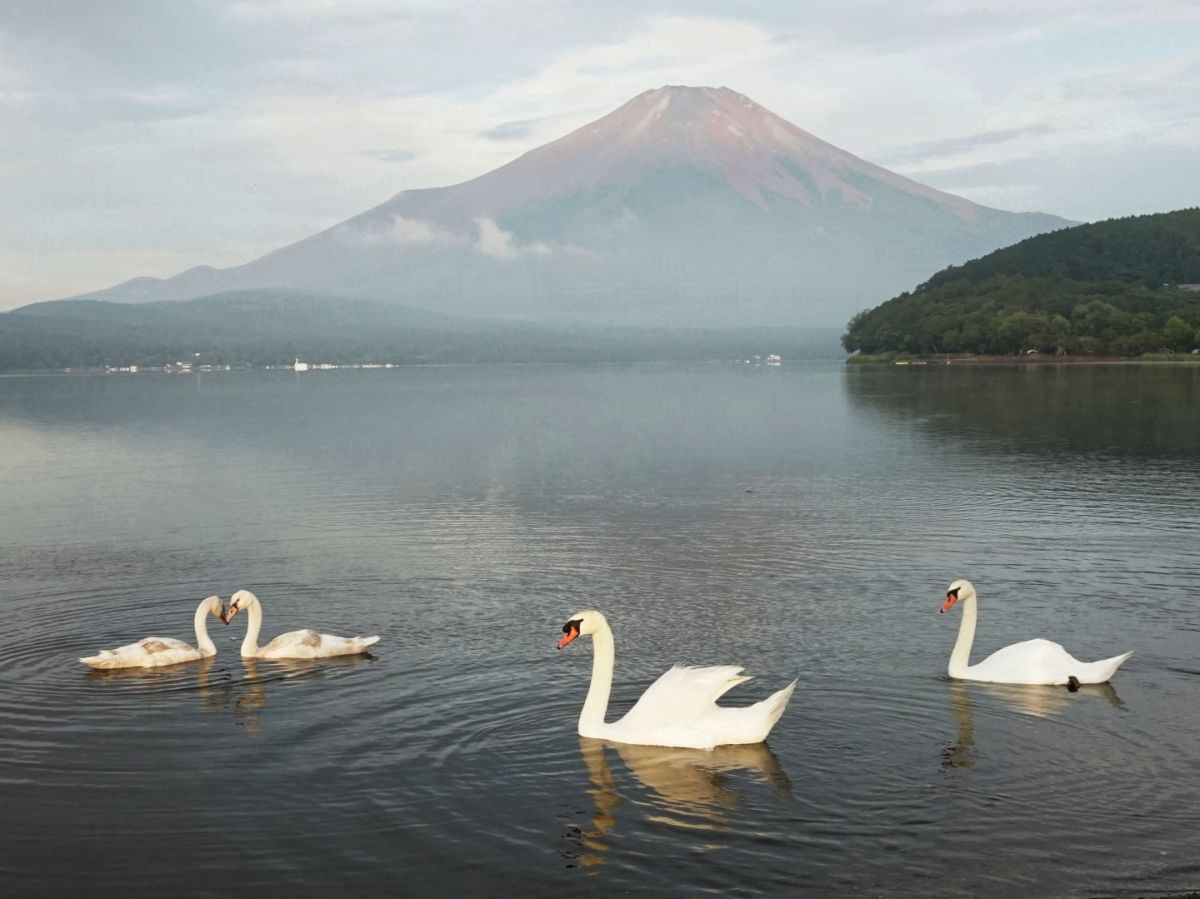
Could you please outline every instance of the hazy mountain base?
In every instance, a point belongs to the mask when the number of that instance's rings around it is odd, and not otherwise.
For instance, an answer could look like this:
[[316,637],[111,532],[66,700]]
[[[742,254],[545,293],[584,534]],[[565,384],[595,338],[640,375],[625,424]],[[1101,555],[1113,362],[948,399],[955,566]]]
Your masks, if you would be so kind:
[[479,222],[435,223],[437,239],[405,244],[401,225],[425,226],[428,200],[420,191],[242,267],[224,270],[198,269],[167,281],[141,279],[85,297],[121,301],[165,300],[244,289],[308,289],[341,296],[413,305],[461,316],[514,316],[577,327],[704,328],[837,326],[850,310],[889,295],[953,261],[971,258],[1036,232],[1068,224],[1051,216],[1004,213],[981,208],[969,227],[931,200],[906,196],[890,186],[847,175],[871,201],[871,214],[829,192],[812,208],[768,193],[766,207],[758,207],[713,176],[683,167],[657,169],[637,183],[554,198],[499,216],[494,225],[505,242],[482,251]]
[[841,358],[835,329],[731,328],[719,330],[552,327],[520,321],[458,318],[390,304],[316,294],[281,291],[243,291],[186,301],[134,305],[84,300],[36,304],[0,316],[0,370],[11,371],[134,365],[152,367],[180,361],[237,365],[289,364],[295,359],[341,363],[531,363],[744,360],[777,352],[788,359]]

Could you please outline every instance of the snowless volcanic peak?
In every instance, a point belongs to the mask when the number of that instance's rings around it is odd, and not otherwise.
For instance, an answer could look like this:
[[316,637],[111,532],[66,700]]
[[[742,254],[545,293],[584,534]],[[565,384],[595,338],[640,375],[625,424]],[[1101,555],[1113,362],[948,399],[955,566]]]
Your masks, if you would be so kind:
[[466,204],[482,204],[500,212],[516,203],[634,183],[656,170],[685,167],[720,177],[738,193],[758,206],[766,206],[770,193],[813,207],[828,198],[869,209],[872,197],[849,179],[868,179],[946,207],[965,222],[973,219],[976,207],[968,201],[918,183],[867,162],[812,135],[729,88],[666,86],[642,93],[613,112],[486,175],[452,188]]
[[856,311],[913,286],[943,268],[1068,223],[1052,216],[989,209],[910,180],[831,145],[728,88],[667,86],[642,93],[615,110],[486,174],[452,186],[405,191],[338,225],[232,269],[192,269],[170,280],[138,279],[88,296],[136,302],[200,297],[232,290],[286,289],[392,302],[442,313],[581,321],[619,325],[840,324]]

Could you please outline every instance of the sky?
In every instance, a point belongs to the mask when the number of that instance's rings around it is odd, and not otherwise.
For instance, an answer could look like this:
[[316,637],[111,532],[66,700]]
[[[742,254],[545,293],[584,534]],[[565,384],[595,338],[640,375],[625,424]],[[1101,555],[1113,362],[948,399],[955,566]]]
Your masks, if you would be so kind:
[[203,0],[0,0],[0,310],[106,287],[136,276],[168,277],[195,265],[232,266],[322,230],[406,190],[469,180],[606,113],[643,91],[667,84],[731,87],[824,140],[901,174],[989,206],[1089,221],[1200,205],[1200,1],[1188,0],[767,0],[760,2],[608,0],[603,4],[550,0]]

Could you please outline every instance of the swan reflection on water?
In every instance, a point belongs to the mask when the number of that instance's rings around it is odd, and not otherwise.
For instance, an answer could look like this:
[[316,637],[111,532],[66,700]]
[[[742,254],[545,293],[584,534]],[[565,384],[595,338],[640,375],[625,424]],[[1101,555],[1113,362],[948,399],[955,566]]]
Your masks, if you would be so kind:
[[1063,713],[1071,702],[1090,701],[1089,697],[1102,701],[1116,709],[1125,708],[1112,684],[1107,683],[1082,685],[1073,693],[1062,687],[980,683],[983,690],[1023,714],[1043,718],[1051,718]]
[[[617,822],[617,810],[627,802],[632,806],[645,806],[644,820],[684,829],[720,834],[731,827],[731,811],[743,803],[747,781],[769,784],[780,795],[791,796],[792,784],[776,756],[765,743],[721,746],[708,750],[688,749],[622,744],[591,738],[579,737],[580,752],[592,785],[588,791],[595,807],[589,830],[573,829],[568,835],[581,847],[579,853],[565,853],[574,866],[591,867],[604,864],[610,849],[609,835]],[[622,794],[622,786],[609,764],[608,750],[614,751],[634,782],[635,792]]]
[[974,713],[968,685],[961,681],[952,680],[948,683],[952,708],[957,726],[957,739],[946,743],[941,751],[943,768],[966,769],[974,767],[975,761],[974,726]]
[[311,680],[321,680],[328,670],[336,668],[350,668],[369,663],[375,659],[372,655],[364,654],[317,659],[294,659],[262,660],[251,658],[240,659],[244,674],[243,680],[232,683],[233,700],[232,709],[235,723],[249,734],[257,733],[261,725],[260,713],[266,706],[268,685],[296,679]]
[[[261,660],[250,658],[219,665],[216,657],[206,657],[194,663],[152,668],[89,669],[85,675],[87,682],[117,684],[130,689],[126,692],[151,693],[157,695],[195,693],[204,712],[219,715],[230,713],[235,724],[249,734],[257,733],[261,726],[261,713],[266,705],[269,685],[297,679],[306,681],[323,679],[327,670],[356,667],[375,660],[369,653],[312,660]],[[240,679],[236,672],[238,663],[243,671]]]
[[90,668],[84,673],[84,681],[96,684],[104,683],[119,684],[126,687],[140,686],[164,688],[158,692],[171,692],[173,688],[180,691],[191,689],[186,682],[190,675],[194,673],[204,674],[210,672],[216,662],[216,656],[209,656],[190,663],[145,668],[133,667],[106,669]]
[[1082,685],[1073,693],[1060,686],[998,684],[950,680],[947,683],[953,713],[957,724],[957,739],[946,743],[942,750],[942,766],[946,768],[972,768],[975,763],[974,710],[972,690],[998,699],[1006,706],[1022,714],[1045,719],[1053,718],[1063,713],[1071,702],[1099,700],[1116,709],[1125,709],[1124,705],[1111,683]]

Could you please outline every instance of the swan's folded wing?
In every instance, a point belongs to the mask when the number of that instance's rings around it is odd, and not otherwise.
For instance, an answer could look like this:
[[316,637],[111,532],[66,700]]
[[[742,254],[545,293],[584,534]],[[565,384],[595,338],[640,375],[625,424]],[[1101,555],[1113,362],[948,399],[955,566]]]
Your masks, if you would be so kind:
[[713,709],[717,699],[733,687],[752,678],[741,674],[743,668],[736,666],[693,667],[676,665],[659,677],[646,691],[622,720],[623,725],[665,727],[677,722],[693,722]]
[[975,666],[971,666],[969,671],[1001,683],[1065,683],[1068,673],[1081,664],[1058,643],[1038,638],[1006,646],[996,651]]
[[314,651],[322,644],[322,635],[317,631],[310,629],[305,629],[285,633],[278,636],[262,648],[262,652],[281,650],[287,648],[298,648],[303,647]]
[[190,645],[182,641],[172,638],[155,638],[149,637],[139,641],[137,645],[148,655],[155,655],[173,650],[178,651],[184,651],[192,649]]
[[147,637],[136,642],[109,650],[102,650],[96,656],[81,658],[82,663],[98,668],[156,667],[186,660],[197,652],[189,643],[169,637]]

